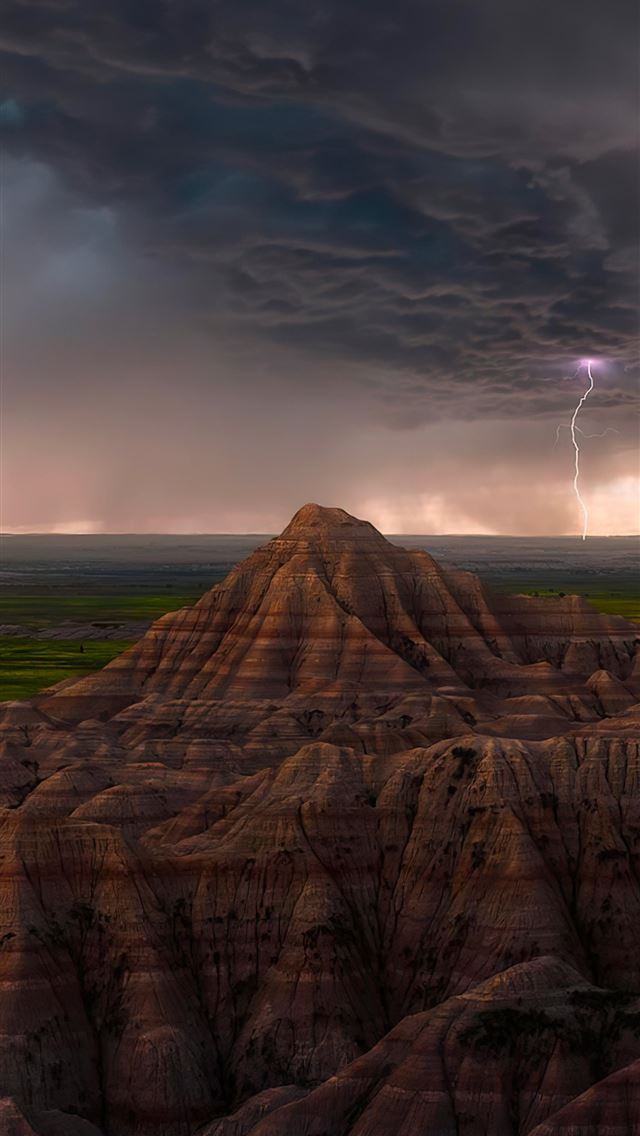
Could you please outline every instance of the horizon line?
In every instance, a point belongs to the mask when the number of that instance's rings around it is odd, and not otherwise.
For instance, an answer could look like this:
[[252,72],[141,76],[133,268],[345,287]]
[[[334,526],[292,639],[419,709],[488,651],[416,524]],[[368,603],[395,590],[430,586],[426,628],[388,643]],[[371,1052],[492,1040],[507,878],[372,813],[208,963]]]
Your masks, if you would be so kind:
[[[254,530],[238,532],[222,531],[165,532],[161,531],[113,530],[97,532],[61,532],[53,530],[39,530],[17,531],[0,529],[0,537],[30,537],[91,538],[135,536],[140,537],[173,537],[177,538],[200,537],[262,537],[273,538],[281,533]],[[392,537],[428,537],[500,539],[573,539],[583,541],[580,533],[563,533],[559,534],[543,533],[489,533],[467,532],[394,532],[378,530],[383,536]],[[587,536],[586,540],[605,539],[638,538],[640,534],[639,530],[634,532],[625,532],[609,534],[592,533]]]

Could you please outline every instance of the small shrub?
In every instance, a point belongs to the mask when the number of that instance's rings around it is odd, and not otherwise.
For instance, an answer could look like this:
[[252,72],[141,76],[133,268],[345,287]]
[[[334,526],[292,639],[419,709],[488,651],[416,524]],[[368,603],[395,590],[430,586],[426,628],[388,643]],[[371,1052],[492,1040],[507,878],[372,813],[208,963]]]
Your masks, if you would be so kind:
[[462,1044],[489,1051],[493,1056],[498,1056],[513,1049],[521,1039],[538,1037],[553,1028],[556,1024],[545,1011],[533,1010],[522,1010],[510,1007],[478,1013],[475,1023],[462,1033],[460,1039]]
[[475,766],[477,759],[477,754],[475,750],[469,747],[458,746],[454,746],[451,752],[453,757],[457,758],[457,766],[453,775],[457,780],[461,779],[466,772],[471,770]]

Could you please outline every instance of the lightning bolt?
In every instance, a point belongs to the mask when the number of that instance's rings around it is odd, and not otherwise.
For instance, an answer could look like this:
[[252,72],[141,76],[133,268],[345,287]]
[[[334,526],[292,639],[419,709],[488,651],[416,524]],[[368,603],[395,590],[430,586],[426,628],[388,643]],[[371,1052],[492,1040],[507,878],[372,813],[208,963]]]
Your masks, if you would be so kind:
[[594,381],[591,369],[591,360],[585,360],[589,381],[589,385],[580,398],[573,413],[569,426],[575,456],[573,486],[575,495],[582,513],[583,520],[582,533],[582,541],[586,540],[589,520],[588,509],[580,493],[579,485],[580,471],[580,448],[576,436],[580,429],[575,424],[581,409],[594,387]]

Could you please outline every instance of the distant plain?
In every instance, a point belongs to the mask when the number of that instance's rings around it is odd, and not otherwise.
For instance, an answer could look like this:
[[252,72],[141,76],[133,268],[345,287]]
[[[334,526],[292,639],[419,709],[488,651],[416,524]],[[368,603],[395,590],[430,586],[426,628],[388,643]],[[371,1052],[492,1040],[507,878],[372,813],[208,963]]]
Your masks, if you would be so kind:
[[[0,700],[25,698],[66,678],[102,667],[143,633],[149,623],[163,614],[191,604],[249,554],[272,537],[268,534],[175,536],[157,535],[20,535],[3,537],[0,561]],[[547,596],[560,593],[584,595],[597,609],[640,622],[640,537],[593,537],[584,542],[576,538],[390,535],[388,539],[404,547],[425,549],[440,562],[474,571],[491,589]]]

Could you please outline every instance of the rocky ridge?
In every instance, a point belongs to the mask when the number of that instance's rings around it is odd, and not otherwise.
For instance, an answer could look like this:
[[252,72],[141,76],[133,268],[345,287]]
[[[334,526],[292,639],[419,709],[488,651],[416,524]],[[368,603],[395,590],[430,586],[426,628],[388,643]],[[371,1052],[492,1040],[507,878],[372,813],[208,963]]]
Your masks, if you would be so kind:
[[470,573],[442,568],[427,553],[402,550],[344,511],[305,505],[279,537],[257,551],[193,607],[161,618],[133,648],[100,672],[0,709],[3,753],[0,769],[0,1116],[7,1132],[115,1136],[381,1136],[386,1132],[593,1134],[605,1109],[616,1135],[634,1131],[640,1052],[640,800],[638,628],[595,611],[579,598],[493,597]]

